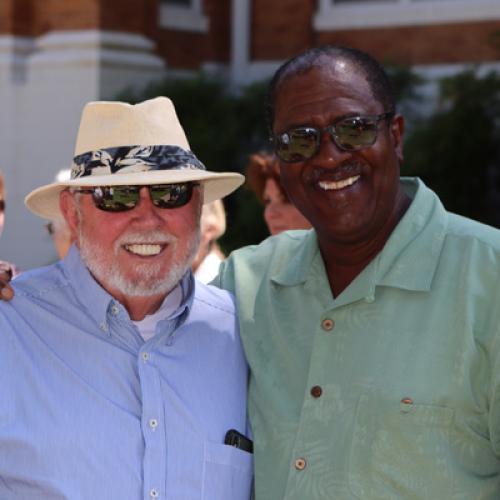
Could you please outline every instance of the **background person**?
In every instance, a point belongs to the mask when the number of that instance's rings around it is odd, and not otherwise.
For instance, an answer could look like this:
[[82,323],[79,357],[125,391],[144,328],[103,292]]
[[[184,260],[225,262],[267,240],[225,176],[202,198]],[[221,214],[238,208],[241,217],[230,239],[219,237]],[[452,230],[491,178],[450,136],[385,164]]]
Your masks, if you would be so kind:
[[213,202],[204,204],[201,215],[200,224],[200,230],[201,234],[199,248],[198,252],[194,259],[192,267],[195,278],[204,283],[209,283],[216,277],[221,262],[224,260],[225,256],[217,242],[218,239],[225,233],[226,227],[226,216],[222,200],[216,200]]
[[263,153],[257,153],[250,156],[246,171],[247,183],[259,200],[264,206],[264,218],[268,227],[270,234],[274,235],[286,230],[301,229],[309,229],[311,226],[309,222],[296,208],[290,201],[287,195],[281,186],[278,161],[274,155]]
[[[60,216],[46,223],[45,226],[49,235],[53,240],[59,260],[65,257],[71,245],[74,241],[70,230],[63,216]],[[71,169],[60,169],[58,172],[54,180],[56,182],[65,182],[71,179]]]
[[247,369],[240,343],[233,298],[228,293],[195,281],[190,268],[199,243],[199,219],[202,205],[229,194],[243,182],[241,174],[208,172],[191,151],[170,99],[158,98],[135,105],[113,102],[89,103],[84,109],[77,140],[71,179],[38,188],[28,195],[26,204],[36,215],[52,220],[63,214],[75,241],[66,258],[53,265],[25,273],[11,283],[16,293],[13,300],[0,306],[0,498],[25,498],[118,499],[161,498],[249,500],[252,475],[252,455],[242,438],[233,446],[224,441],[229,432],[248,433],[246,410]]

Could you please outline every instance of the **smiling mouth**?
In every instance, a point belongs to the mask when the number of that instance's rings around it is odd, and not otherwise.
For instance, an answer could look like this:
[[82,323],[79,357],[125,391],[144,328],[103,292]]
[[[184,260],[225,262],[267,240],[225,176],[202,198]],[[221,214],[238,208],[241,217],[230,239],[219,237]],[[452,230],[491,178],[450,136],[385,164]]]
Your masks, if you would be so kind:
[[139,256],[146,257],[155,256],[161,253],[165,246],[166,245],[154,244],[126,244],[124,247],[128,252]]
[[326,191],[331,190],[340,190],[352,185],[356,183],[360,177],[360,175],[356,175],[339,181],[319,181],[318,184],[320,188]]

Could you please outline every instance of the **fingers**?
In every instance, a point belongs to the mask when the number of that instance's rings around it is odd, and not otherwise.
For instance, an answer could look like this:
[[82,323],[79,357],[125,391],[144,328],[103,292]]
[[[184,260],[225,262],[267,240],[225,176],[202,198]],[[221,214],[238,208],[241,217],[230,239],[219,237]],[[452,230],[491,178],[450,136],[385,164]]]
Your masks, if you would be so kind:
[[5,275],[2,273],[0,273],[0,300],[4,300],[8,301],[12,299],[14,295],[14,294],[12,287],[7,283],[9,282],[1,278]]
[[11,300],[14,295],[13,289],[9,284],[12,277],[12,273],[10,267],[8,270],[3,264],[0,268],[0,300]]

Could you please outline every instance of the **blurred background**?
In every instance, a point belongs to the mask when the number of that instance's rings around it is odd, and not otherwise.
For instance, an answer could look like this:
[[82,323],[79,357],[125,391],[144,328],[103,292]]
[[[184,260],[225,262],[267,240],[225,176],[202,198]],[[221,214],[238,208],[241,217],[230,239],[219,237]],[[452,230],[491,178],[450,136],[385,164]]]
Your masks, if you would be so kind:
[[[174,100],[194,153],[212,170],[245,170],[250,153],[269,149],[263,102],[268,79],[281,62],[305,48],[325,43],[347,45],[367,51],[387,67],[397,91],[399,107],[408,120],[403,175],[419,175],[440,195],[447,208],[500,228],[500,0],[44,0],[0,0],[0,168],[5,180],[5,226],[0,242],[0,257],[26,269],[54,261],[57,253],[43,223],[24,208],[23,198],[33,187],[52,182],[59,169],[70,167],[82,105],[91,100],[120,99],[134,102],[158,95],[167,95]],[[224,252],[243,245],[258,242],[268,234],[262,216],[262,208],[252,191],[241,189],[227,200],[227,230],[220,244]]]

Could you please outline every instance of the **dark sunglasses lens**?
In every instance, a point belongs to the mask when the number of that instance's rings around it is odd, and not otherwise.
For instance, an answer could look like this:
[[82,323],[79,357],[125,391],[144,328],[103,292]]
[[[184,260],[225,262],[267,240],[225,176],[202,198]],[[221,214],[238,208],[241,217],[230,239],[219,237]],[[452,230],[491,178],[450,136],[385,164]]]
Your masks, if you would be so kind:
[[131,210],[137,205],[139,198],[139,191],[138,187],[132,186],[115,186],[111,187],[99,187],[94,189],[93,198],[96,206],[100,209],[106,211],[117,212]]
[[317,130],[313,128],[306,127],[291,130],[278,136],[276,142],[276,153],[279,158],[286,162],[299,162],[311,158],[316,153],[318,145],[319,134]]
[[3,212],[5,209],[5,202],[4,200],[0,200],[0,212]]
[[348,118],[335,124],[333,137],[338,146],[345,150],[354,150],[361,149],[365,147],[373,145],[377,137],[378,123],[376,119],[355,117],[353,118]]
[[149,187],[151,199],[155,206],[161,208],[176,208],[187,204],[191,200],[193,189],[193,183],[182,183],[180,184],[158,185],[153,185]]

